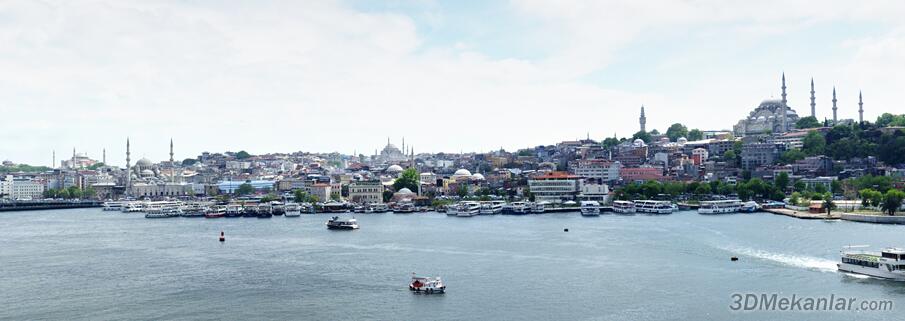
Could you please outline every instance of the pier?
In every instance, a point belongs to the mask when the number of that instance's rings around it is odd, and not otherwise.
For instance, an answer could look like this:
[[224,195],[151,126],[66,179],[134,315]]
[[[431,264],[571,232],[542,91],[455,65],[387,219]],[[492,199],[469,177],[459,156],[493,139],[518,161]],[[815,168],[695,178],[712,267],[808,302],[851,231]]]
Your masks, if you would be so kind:
[[102,202],[96,201],[63,201],[42,200],[38,201],[27,201],[5,202],[0,202],[0,212],[20,211],[41,210],[63,209],[84,208],[93,208],[102,207]]
[[797,218],[802,219],[841,219],[841,212],[832,212],[831,215],[827,215],[824,213],[813,213],[806,211],[798,211],[790,209],[771,208],[769,209],[762,209],[762,211],[767,212],[774,214],[783,215]]

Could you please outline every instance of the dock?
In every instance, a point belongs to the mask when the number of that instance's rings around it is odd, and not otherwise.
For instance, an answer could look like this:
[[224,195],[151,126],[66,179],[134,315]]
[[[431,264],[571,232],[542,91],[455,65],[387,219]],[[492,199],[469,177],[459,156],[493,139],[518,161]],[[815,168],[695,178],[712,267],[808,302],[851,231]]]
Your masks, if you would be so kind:
[[842,212],[832,212],[829,216],[824,213],[813,213],[806,211],[799,211],[788,209],[784,209],[773,208],[769,209],[762,209],[762,211],[767,212],[774,214],[781,215],[802,219],[840,219],[842,216]]

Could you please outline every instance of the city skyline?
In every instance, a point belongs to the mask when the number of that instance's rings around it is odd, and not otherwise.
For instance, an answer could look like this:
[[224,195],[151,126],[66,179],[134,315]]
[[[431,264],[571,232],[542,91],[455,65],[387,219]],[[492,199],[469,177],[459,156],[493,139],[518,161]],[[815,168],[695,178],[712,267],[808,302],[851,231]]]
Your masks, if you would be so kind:
[[780,99],[780,74],[786,73],[789,105],[801,116],[810,115],[810,82],[813,77],[817,119],[832,118],[832,91],[837,91],[839,119],[858,119],[858,92],[864,92],[864,120],[872,121],[883,112],[902,112],[895,91],[903,86],[905,26],[895,18],[904,11],[894,2],[863,4],[839,2],[812,7],[809,2],[740,4],[725,8],[720,2],[664,2],[641,4],[606,2],[574,2],[569,6],[530,2],[470,4],[417,3],[385,4],[353,1],[270,5],[102,2],[81,4],[12,2],[3,5],[8,15],[0,21],[0,38],[10,45],[0,49],[0,95],[4,96],[1,159],[47,166],[55,150],[58,162],[72,148],[96,158],[106,150],[111,165],[125,164],[125,137],[131,138],[133,160],[146,157],[155,161],[167,160],[169,139],[174,139],[176,159],[192,158],[203,152],[246,151],[253,153],[306,151],[372,154],[389,135],[397,145],[403,136],[416,152],[484,152],[502,148],[511,150],[579,138],[627,137],[637,131],[640,108],[645,105],[646,129],[663,131],[677,121],[691,128],[728,130],[764,99]]

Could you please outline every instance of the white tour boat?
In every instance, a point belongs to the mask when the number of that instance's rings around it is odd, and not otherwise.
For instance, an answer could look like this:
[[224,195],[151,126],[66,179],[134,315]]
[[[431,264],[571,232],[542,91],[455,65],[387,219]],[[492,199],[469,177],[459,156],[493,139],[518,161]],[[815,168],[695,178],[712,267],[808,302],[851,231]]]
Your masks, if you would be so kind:
[[440,277],[420,277],[413,273],[411,282],[409,286],[410,291],[418,292],[422,292],[426,294],[441,293],[445,293],[445,285]]
[[865,275],[881,278],[899,281],[905,281],[905,249],[895,248],[888,248],[879,252],[852,250],[854,248],[867,247],[865,246],[847,246],[840,252],[841,260],[837,265],[839,271]]
[[125,204],[124,202],[114,201],[108,201],[103,203],[103,210],[106,211],[122,211],[123,207]]
[[613,209],[615,213],[624,214],[628,214],[635,213],[636,209],[635,210],[635,205],[633,202],[629,201],[618,200],[613,202]]
[[738,212],[743,205],[741,201],[737,199],[731,200],[705,201],[701,201],[698,211],[701,214],[719,214],[734,213]]
[[600,206],[599,202],[595,201],[582,201],[580,206],[581,216],[599,216],[600,212]]
[[531,209],[531,213],[538,214],[543,214],[545,211],[546,206],[547,202],[536,202],[538,203],[533,203],[533,205]]
[[676,209],[670,201],[639,200],[634,201],[635,209],[637,213],[664,214],[671,214]]
[[335,216],[326,222],[327,229],[349,230],[360,229],[358,224],[356,218],[342,219],[337,216]]
[[457,214],[458,217],[469,217],[474,216],[479,214],[480,208],[480,203],[472,201],[468,201],[459,203],[459,208]]
[[478,212],[482,215],[488,215],[499,214],[502,212],[505,201],[487,201],[479,203],[481,206]]

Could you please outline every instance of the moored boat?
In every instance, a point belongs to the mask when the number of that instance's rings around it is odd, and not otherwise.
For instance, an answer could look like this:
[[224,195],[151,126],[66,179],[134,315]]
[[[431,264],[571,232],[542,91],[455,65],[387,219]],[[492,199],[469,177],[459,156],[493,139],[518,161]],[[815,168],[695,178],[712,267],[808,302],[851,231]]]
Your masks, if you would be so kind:
[[637,213],[662,214],[670,214],[674,212],[675,208],[671,201],[666,201],[642,200],[637,200],[633,202]]
[[701,214],[720,214],[735,213],[739,211],[743,204],[740,200],[736,199],[730,200],[706,201],[701,202],[698,211]]
[[601,210],[599,202],[595,201],[581,201],[580,211],[582,216],[599,216]]
[[613,202],[613,209],[615,213],[622,214],[631,214],[635,213],[636,209],[635,208],[635,204],[630,201],[618,200]]
[[479,214],[480,208],[480,203],[472,201],[465,201],[458,204],[459,208],[458,208],[456,216],[461,217],[469,217],[474,216]]
[[214,206],[208,209],[207,212],[202,215],[206,218],[220,218],[225,217],[226,213],[226,208],[227,207],[218,205],[219,206]]

